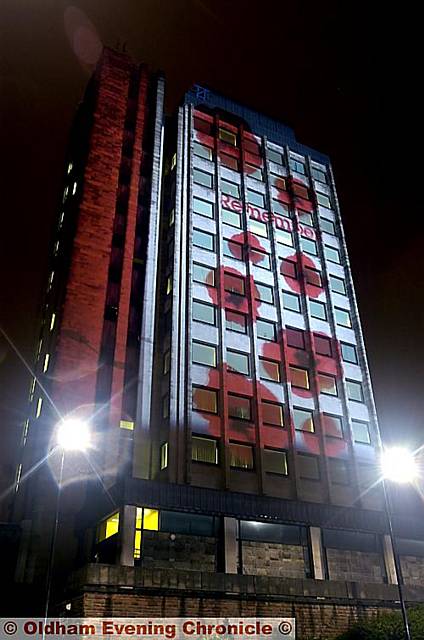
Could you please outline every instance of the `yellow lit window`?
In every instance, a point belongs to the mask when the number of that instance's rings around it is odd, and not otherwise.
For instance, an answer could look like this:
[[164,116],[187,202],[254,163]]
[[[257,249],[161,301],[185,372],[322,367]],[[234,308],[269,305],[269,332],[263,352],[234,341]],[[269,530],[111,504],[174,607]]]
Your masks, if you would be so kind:
[[130,430],[134,430],[134,421],[120,420],[120,428]]
[[37,406],[36,411],[35,418],[39,418],[40,414],[41,414],[42,408],[43,399],[40,397],[39,397],[37,402]]
[[171,160],[171,172],[176,165],[177,161],[177,155],[178,154],[174,153]]
[[220,128],[219,131],[219,138],[224,142],[231,144],[232,146],[236,146],[237,144],[237,139],[236,134],[229,131],[225,129]]
[[141,555],[141,530],[136,530],[135,534],[134,551],[134,558],[136,559],[140,559]]
[[159,522],[159,511],[154,509],[144,508],[144,524],[143,528],[146,530],[152,530],[157,531]]
[[71,161],[68,165],[67,172],[68,174],[72,171],[73,165]]
[[172,208],[169,214],[169,221],[168,223],[170,228],[174,223],[175,219],[175,208]]
[[101,522],[98,526],[97,533],[97,542],[101,542],[105,540],[118,533],[119,527],[119,512],[115,512],[105,520]]
[[49,364],[50,355],[47,352],[45,355],[43,369],[43,373],[47,372]]
[[168,442],[165,442],[165,443],[161,445],[160,452],[160,466],[161,470],[165,469],[168,465]]
[[36,357],[38,358],[40,354],[42,349],[43,341],[44,340],[40,339],[38,345],[37,351],[37,355]]
[[54,313],[53,312],[51,316],[50,327],[50,331],[52,331],[54,327],[56,318],[56,314]]
[[290,373],[292,386],[305,389],[309,389],[309,376],[307,370],[291,366],[289,367]]
[[172,289],[172,276],[168,276],[167,280],[166,293],[168,295],[171,293]]
[[141,556],[142,536],[142,530],[158,531],[159,527],[159,511],[154,509],[138,507],[136,509],[136,528],[134,544],[134,558],[138,560]]

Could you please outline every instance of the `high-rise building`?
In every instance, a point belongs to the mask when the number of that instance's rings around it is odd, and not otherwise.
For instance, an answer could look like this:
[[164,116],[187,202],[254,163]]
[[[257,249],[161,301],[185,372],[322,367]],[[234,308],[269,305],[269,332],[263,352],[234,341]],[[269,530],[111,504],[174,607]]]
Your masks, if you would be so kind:
[[[190,89],[174,117],[163,117],[164,80],[112,51],[105,52],[84,99],[73,130],[36,368],[30,396],[31,415],[25,425],[23,466],[18,469],[16,511],[23,530],[17,576],[22,582],[42,581],[53,556],[55,601],[69,601],[72,611],[88,615],[190,612],[264,615],[296,613],[302,633],[315,633],[314,620],[333,629],[368,606],[397,606],[394,562],[378,477],[379,435],[369,373],[330,159],[298,142],[290,128],[197,85]],[[410,516],[406,529],[397,524],[404,585],[424,586],[423,525]],[[86,453],[59,453],[51,442],[57,424],[65,415],[86,420],[92,432],[92,448]],[[50,545],[56,513],[59,525],[53,555]],[[50,450],[50,457],[26,480],[28,472]],[[63,487],[58,510],[55,495],[60,474]]]

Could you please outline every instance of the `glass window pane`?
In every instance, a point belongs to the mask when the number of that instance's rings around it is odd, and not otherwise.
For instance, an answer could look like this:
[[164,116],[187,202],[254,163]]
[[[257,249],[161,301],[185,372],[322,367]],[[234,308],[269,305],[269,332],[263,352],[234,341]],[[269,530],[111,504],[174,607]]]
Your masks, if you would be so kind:
[[293,240],[291,232],[285,231],[281,229],[275,229],[275,235],[277,243],[279,243],[288,246],[293,246]]
[[357,352],[355,347],[356,346],[345,343],[341,343],[341,347],[342,359],[347,362],[355,364],[359,363],[358,362]]
[[306,172],[305,168],[305,165],[301,162],[293,158],[290,158],[289,161],[290,168],[294,171],[303,174],[304,176]]
[[346,461],[334,458],[329,458],[329,470],[330,480],[335,484],[349,485],[350,479],[349,469]]
[[192,312],[193,320],[200,322],[209,324],[214,325],[216,324],[216,318],[215,307],[207,304],[202,303],[198,301],[194,300],[192,304]]
[[320,219],[320,224],[321,230],[325,232],[330,234],[335,235],[335,227],[332,221],[323,218]]
[[269,254],[250,248],[249,249],[250,261],[256,266],[264,269],[271,270],[271,265],[270,258]]
[[263,194],[258,192],[247,189],[246,198],[247,202],[258,206],[262,208],[266,207],[265,206],[265,199]]
[[255,298],[259,300],[270,304],[274,304],[274,295],[272,287],[259,283],[255,282]]
[[313,480],[320,480],[320,475],[319,460],[317,456],[313,456],[304,454],[297,454],[297,461],[299,470],[299,474],[301,478]]
[[268,157],[270,161],[276,163],[274,164],[284,165],[283,155],[279,152],[272,149],[268,149]]
[[300,312],[300,297],[295,294],[283,291],[282,295],[283,305],[284,308],[290,310],[298,312]]
[[224,223],[237,228],[241,228],[242,226],[241,217],[239,213],[230,210],[225,208],[222,208],[222,219],[223,223]]
[[313,240],[308,239],[301,236],[300,238],[300,242],[301,250],[305,252],[313,255],[317,255],[317,246],[315,241]]
[[221,153],[220,152],[220,157],[221,165],[225,167],[238,172],[239,170],[239,166],[237,158],[234,157],[227,154]]
[[355,442],[365,443],[370,445],[371,441],[369,430],[369,424],[365,422],[356,420],[352,420],[352,426],[353,438]]
[[196,142],[193,142],[193,151],[194,155],[201,157],[205,159],[210,160],[212,159],[212,149],[209,147],[199,143],[199,142],[194,141]]
[[229,310],[225,310],[226,328],[227,330],[234,331],[240,333],[246,334],[247,330],[246,315],[242,314]]
[[317,200],[318,204],[327,208],[331,208],[331,203],[329,198],[327,195],[317,192],[316,197],[317,195]]
[[326,305],[323,303],[313,300],[309,300],[310,308],[310,313],[312,317],[324,320],[328,319],[327,318]]
[[309,192],[307,188],[302,185],[301,185],[294,183],[292,187],[293,188],[293,192],[295,196],[305,199],[309,200]]
[[235,198],[239,198],[240,196],[240,190],[238,184],[221,179],[221,189],[222,193],[229,195]]
[[219,136],[220,140],[233,146],[237,146],[237,136],[235,133],[222,128],[219,128]]
[[248,223],[249,231],[254,234],[259,236],[267,238],[268,236],[268,228],[266,223],[262,222],[259,221],[252,218],[249,218]]
[[309,212],[299,209],[298,212],[298,218],[301,223],[301,224],[305,224],[311,226],[313,226],[313,221],[312,214]]
[[280,382],[280,365],[278,362],[262,358],[259,358],[259,373],[261,379],[273,381]]
[[319,392],[323,394],[328,395],[337,396],[338,394],[337,389],[336,378],[333,376],[321,373],[317,374]]
[[244,260],[243,249],[243,245],[229,240],[223,239],[223,255],[230,258],[238,260]]
[[231,275],[232,274],[224,273],[224,287],[225,291],[236,294],[240,295],[244,295],[245,292],[244,279],[240,277]]
[[288,346],[294,347],[300,349],[305,349],[305,342],[304,333],[302,330],[291,328],[286,328],[287,342]]
[[332,356],[331,342],[329,338],[315,334],[314,335],[315,349],[317,354],[328,356]]
[[261,403],[263,423],[272,425],[277,426],[284,426],[283,407],[279,404],[263,401]]
[[305,389],[309,389],[310,387],[308,370],[296,367],[290,365],[289,368],[290,375],[290,379],[292,386]]
[[213,439],[195,436],[192,436],[192,460],[198,462],[202,462],[212,464],[218,464],[218,454],[217,441],[213,440]]
[[216,347],[214,346],[201,343],[193,341],[192,358],[193,363],[201,364],[213,367],[217,366],[216,365]]
[[317,270],[307,267],[304,268],[304,273],[307,284],[308,284],[315,286],[320,287],[322,286],[322,282],[321,273]]
[[257,337],[265,340],[272,341],[276,341],[276,329],[274,323],[263,320],[257,320],[256,325],[257,333]]
[[325,258],[329,261],[334,263],[341,264],[341,260],[339,251],[336,248],[325,245],[324,248],[324,252]]
[[330,287],[331,291],[345,295],[346,294],[346,290],[345,281],[341,278],[339,278],[333,275],[329,275],[329,279]]
[[193,234],[192,238],[193,242],[193,245],[207,250],[214,251],[214,236],[208,233],[201,231],[198,229],[193,229]]
[[230,466],[232,467],[244,469],[254,469],[253,454],[253,450],[252,446],[239,444],[235,443],[229,443],[230,453]]
[[346,380],[346,388],[349,401],[350,400],[361,402],[363,402],[363,395],[362,384],[359,382],[348,380]]
[[289,209],[288,205],[277,200],[272,200],[272,209],[274,213],[284,216],[288,217],[289,215]]
[[209,218],[214,218],[214,207],[213,203],[194,197],[193,200],[193,210],[194,212]]
[[227,367],[229,371],[243,374],[248,375],[250,371],[249,368],[249,356],[241,353],[232,351],[227,348]]
[[228,394],[228,413],[230,417],[245,420],[251,420],[251,402],[250,398],[238,396],[232,394]]
[[334,310],[336,324],[340,326],[351,327],[352,327],[351,317],[350,316],[349,311],[339,308],[335,307]]
[[338,416],[331,415],[324,413],[322,419],[325,435],[333,437],[343,438],[343,426],[342,417]]
[[288,475],[287,456],[285,451],[280,451],[269,449],[264,449],[264,470],[269,473],[275,473],[281,475]]
[[213,184],[213,176],[210,174],[200,170],[194,167],[193,172],[193,179],[194,183],[211,188],[212,188]]
[[313,413],[310,411],[298,408],[293,408],[293,417],[295,429],[298,430],[305,431],[313,433],[315,431],[313,417]]
[[204,265],[193,263],[193,281],[206,284],[210,286],[215,286],[215,272],[214,268]]
[[262,171],[259,167],[246,163],[245,166],[245,172],[248,176],[261,181],[263,180],[263,175]]
[[192,399],[193,409],[198,411],[202,411],[216,414],[218,410],[217,391],[205,388],[199,387],[193,387]]
[[281,259],[281,263],[280,268],[282,275],[287,276],[285,277],[297,278],[297,267],[296,263],[290,260]]
[[316,168],[312,167],[311,171],[312,177],[316,180],[320,182],[325,183],[327,182],[326,175],[323,171],[321,171]]

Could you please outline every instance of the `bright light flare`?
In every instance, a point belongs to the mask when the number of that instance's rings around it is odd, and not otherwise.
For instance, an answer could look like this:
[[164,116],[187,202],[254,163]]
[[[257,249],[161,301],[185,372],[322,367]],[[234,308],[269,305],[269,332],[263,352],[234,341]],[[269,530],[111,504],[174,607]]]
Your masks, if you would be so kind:
[[394,447],[384,451],[381,458],[381,467],[384,478],[393,482],[405,484],[406,483],[410,483],[419,476],[419,471],[414,455],[409,451],[400,447]]
[[88,423],[78,418],[66,418],[58,425],[57,434],[57,442],[60,448],[66,451],[84,451],[90,447],[90,431]]

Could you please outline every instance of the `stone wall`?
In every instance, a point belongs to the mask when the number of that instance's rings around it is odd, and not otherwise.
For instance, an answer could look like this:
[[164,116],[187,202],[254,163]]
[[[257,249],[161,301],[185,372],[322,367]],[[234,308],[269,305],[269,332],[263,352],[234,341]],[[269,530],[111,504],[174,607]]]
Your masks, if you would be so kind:
[[186,570],[200,570],[213,572],[216,571],[216,539],[211,537],[176,534],[175,540],[171,540],[169,533],[149,531],[144,531],[143,538],[143,567],[170,568]]
[[424,557],[410,556],[401,556],[400,559],[402,576],[405,584],[414,585],[424,586]]
[[268,543],[253,541],[242,541],[242,552],[243,574],[284,577],[302,578],[306,576],[303,547],[299,545],[290,545],[274,543]]
[[384,573],[382,557],[377,553],[373,553],[349,550],[335,549],[327,548],[326,552],[329,577],[330,580],[344,580],[361,582],[380,583],[384,583]]

